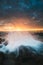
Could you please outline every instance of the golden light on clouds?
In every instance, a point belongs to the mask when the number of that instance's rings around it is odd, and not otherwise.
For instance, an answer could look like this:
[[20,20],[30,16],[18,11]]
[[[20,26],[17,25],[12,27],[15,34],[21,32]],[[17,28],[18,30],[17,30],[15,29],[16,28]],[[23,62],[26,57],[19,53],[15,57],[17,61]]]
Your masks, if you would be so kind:
[[43,27],[41,27],[41,26],[36,24],[36,23],[29,19],[25,18],[14,18],[16,19],[12,19],[8,21],[7,19],[8,22],[5,21],[4,24],[0,25],[0,31],[6,32],[11,31],[31,31],[36,32],[43,31]]
[[33,31],[34,32],[43,31],[43,28],[31,28],[23,26],[11,26],[5,25],[7,26],[0,26],[0,31],[4,31],[2,32],[6,31],[4,32],[15,31],[28,31],[32,32]]

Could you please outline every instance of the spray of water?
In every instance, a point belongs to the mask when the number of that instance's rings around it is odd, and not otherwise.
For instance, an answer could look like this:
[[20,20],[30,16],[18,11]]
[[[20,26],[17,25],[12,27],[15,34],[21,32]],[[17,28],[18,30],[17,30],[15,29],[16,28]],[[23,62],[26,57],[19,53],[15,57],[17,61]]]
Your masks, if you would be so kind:
[[9,32],[6,38],[7,38],[8,44],[6,47],[9,51],[10,52],[15,51],[17,48],[17,51],[19,47],[22,46],[29,46],[35,48],[37,50],[38,50],[41,42],[34,39],[30,33],[29,32],[25,32],[21,31],[23,32],[16,31],[14,32]]
[[[6,39],[8,43],[6,46],[3,44],[2,43],[2,48],[0,48],[0,51],[6,53],[7,50],[10,54],[10,52],[14,52],[17,51],[16,55],[20,54],[19,53],[19,48],[20,46],[24,46],[28,47],[26,46],[34,48],[36,51],[40,51],[40,47],[42,44],[43,43],[39,41],[34,39],[32,35],[28,32],[22,32],[24,31],[18,32],[20,31],[17,31],[13,32],[9,32],[7,36],[6,35]],[[43,46],[42,47],[43,49]]]

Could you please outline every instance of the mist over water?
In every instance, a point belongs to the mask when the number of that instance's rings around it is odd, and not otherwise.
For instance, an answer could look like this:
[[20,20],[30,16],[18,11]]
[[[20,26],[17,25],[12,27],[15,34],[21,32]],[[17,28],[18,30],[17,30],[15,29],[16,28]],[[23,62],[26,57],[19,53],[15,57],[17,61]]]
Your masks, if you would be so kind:
[[8,40],[8,45],[5,47],[10,51],[8,52],[12,52],[16,50],[16,49],[19,50],[19,47],[22,46],[29,46],[33,48],[38,51],[40,47],[40,45],[43,43],[40,41],[34,39],[36,38],[32,38],[34,37],[28,32],[25,32],[21,31],[23,32],[17,31],[13,32],[9,32],[7,36],[6,35],[7,42]]

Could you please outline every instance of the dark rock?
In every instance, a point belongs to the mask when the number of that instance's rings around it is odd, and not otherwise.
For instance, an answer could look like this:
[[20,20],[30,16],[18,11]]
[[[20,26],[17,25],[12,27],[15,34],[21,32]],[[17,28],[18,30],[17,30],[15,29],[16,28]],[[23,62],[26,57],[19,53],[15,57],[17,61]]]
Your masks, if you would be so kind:
[[9,53],[5,53],[5,54],[1,52],[0,53],[0,65],[43,65],[43,55],[38,54],[38,52],[32,48],[30,47],[20,46],[19,49],[18,53],[20,53],[18,55],[14,53],[18,52],[17,51]]

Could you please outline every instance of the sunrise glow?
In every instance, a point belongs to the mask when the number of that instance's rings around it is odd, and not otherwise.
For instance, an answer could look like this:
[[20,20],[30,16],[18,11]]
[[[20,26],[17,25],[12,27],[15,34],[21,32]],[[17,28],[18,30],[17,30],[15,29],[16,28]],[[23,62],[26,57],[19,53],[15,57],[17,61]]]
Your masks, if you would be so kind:
[[43,31],[43,28],[32,28],[34,27],[31,28],[23,26],[0,26],[0,31],[4,31],[2,32],[6,31],[4,32],[11,31],[28,31],[32,32],[33,31],[34,32]]

